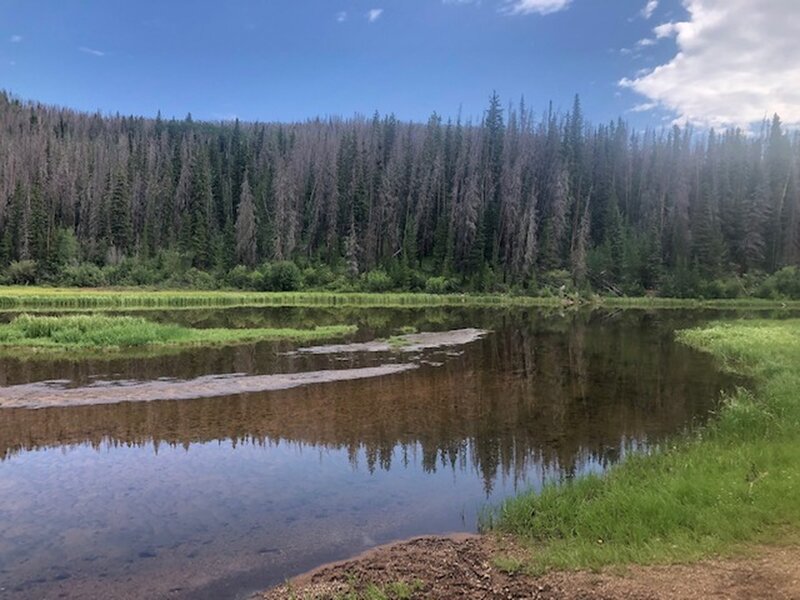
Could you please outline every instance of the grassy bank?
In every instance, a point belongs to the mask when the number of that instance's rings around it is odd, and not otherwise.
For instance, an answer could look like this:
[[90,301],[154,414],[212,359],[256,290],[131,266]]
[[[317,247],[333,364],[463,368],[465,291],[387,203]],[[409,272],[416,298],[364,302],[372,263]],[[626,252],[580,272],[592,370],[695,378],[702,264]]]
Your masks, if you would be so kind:
[[486,525],[513,534],[531,546],[530,557],[515,566],[535,573],[550,568],[594,568],[610,564],[631,563],[682,562],[715,553],[725,553],[741,549],[749,543],[795,540],[800,532],[800,340],[800,320],[781,321],[742,321],[681,332],[678,339],[696,348],[713,353],[729,369],[753,378],[753,392],[742,390],[726,400],[715,419],[708,426],[647,455],[635,456],[601,476],[587,476],[566,484],[546,487],[541,494],[527,494],[508,501]]
[[120,289],[109,288],[97,289],[55,288],[17,286],[13,287],[0,287],[0,310],[29,310],[34,309],[53,310],[113,309],[170,308],[203,308],[249,306],[273,306],[324,307],[347,306],[380,307],[448,306],[469,305],[524,305],[557,306],[563,303],[561,299],[500,295],[443,295],[416,293],[347,293],[325,292],[260,292]]
[[469,306],[527,306],[558,307],[587,305],[626,308],[726,308],[735,309],[758,308],[800,308],[800,301],[789,302],[754,299],[720,300],[702,300],[659,298],[607,298],[596,296],[583,299],[568,297],[538,297],[497,294],[487,295],[404,293],[368,293],[304,292],[240,292],[234,291],[150,290],[118,288],[54,288],[30,286],[1,286],[0,291],[0,310],[17,311],[50,310],[115,310],[158,308],[204,308],[250,306],[334,307],[339,306],[382,307]]
[[79,352],[83,353],[96,351],[105,352],[135,349],[228,344],[265,340],[285,340],[302,341],[333,338],[353,333],[356,327],[348,326],[329,326],[310,329],[272,329],[264,328],[242,329],[195,329],[173,324],[162,324],[135,317],[92,315],[34,316],[22,314],[9,323],[0,325],[0,349],[23,356],[27,353]]

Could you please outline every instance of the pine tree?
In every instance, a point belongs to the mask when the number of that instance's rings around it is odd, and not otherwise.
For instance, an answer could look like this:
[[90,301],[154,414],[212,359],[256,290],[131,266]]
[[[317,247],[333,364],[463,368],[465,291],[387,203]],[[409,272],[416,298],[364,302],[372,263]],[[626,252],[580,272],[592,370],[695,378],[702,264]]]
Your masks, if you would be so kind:
[[190,208],[189,221],[190,225],[189,229],[190,233],[189,248],[194,266],[201,269],[207,269],[211,263],[211,256],[209,216],[212,199],[211,182],[207,163],[203,157],[197,157],[193,165],[189,196]]
[[133,240],[131,217],[131,208],[130,193],[126,173],[122,170],[115,176],[110,201],[110,231],[112,243],[123,256],[130,252]]
[[256,230],[255,207],[247,172],[245,171],[241,188],[240,199],[237,212],[236,227],[236,254],[238,263],[253,267],[256,263]]

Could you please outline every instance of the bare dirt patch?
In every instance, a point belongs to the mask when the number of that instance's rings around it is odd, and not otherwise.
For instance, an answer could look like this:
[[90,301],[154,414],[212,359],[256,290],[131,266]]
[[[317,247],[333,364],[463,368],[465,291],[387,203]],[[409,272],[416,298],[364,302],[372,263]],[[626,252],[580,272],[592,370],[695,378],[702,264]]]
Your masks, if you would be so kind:
[[357,597],[372,583],[380,588],[401,582],[414,586],[411,598],[515,599],[520,598],[543,600],[701,600],[710,599],[747,600],[758,598],[781,600],[800,600],[800,547],[758,547],[749,557],[710,560],[690,565],[632,567],[595,573],[553,573],[540,577],[531,577],[521,573],[510,573],[497,566],[497,558],[521,552],[510,540],[488,536],[471,536],[451,538],[420,538],[375,549],[355,559],[323,567],[263,594],[262,600],[294,599],[331,600],[343,597]]

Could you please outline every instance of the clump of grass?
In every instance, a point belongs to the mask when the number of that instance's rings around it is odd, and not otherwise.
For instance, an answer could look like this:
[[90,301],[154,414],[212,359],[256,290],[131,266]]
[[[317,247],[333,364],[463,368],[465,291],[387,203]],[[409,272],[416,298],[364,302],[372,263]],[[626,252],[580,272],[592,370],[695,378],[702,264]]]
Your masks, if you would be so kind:
[[504,555],[494,557],[492,561],[494,567],[501,571],[510,575],[514,575],[522,572],[525,570],[526,564],[523,560],[517,557]]
[[404,581],[398,581],[382,585],[371,583],[361,585],[357,580],[351,580],[348,585],[349,589],[336,595],[336,600],[411,600],[417,592],[423,588],[423,583],[418,580],[413,581],[409,583]]
[[696,348],[715,354],[727,368],[755,379],[754,391],[740,390],[727,399],[710,425],[645,455],[634,456],[601,476],[586,476],[562,485],[547,485],[540,494],[528,493],[504,503],[488,522],[489,527],[514,534],[534,547],[528,570],[536,573],[549,569],[598,568],[604,565],[630,563],[683,562],[714,554],[735,552],[754,542],[777,542],[800,531],[800,338],[800,320],[781,321],[743,321],[681,332],[677,339]]
[[353,333],[356,328],[352,326],[329,326],[310,329],[266,328],[242,329],[195,329],[173,324],[156,323],[140,317],[122,316],[88,315],[36,316],[22,314],[9,323],[0,325],[0,346],[17,350],[48,351],[96,350],[109,351],[150,347],[229,344],[263,340],[283,340],[302,341],[333,338]]

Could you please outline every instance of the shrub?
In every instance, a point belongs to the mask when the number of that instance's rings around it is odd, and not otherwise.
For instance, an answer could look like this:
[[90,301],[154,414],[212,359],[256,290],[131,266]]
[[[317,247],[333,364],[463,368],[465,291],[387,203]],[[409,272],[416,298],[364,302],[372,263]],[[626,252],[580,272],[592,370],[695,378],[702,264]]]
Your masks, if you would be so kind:
[[305,286],[311,288],[323,288],[330,285],[336,280],[336,276],[330,267],[326,265],[319,265],[317,266],[310,266],[305,268],[302,273],[302,276]]
[[232,287],[239,289],[251,289],[253,282],[252,277],[252,272],[245,265],[237,265],[228,272],[226,279],[226,283]]
[[59,279],[61,284],[73,287],[100,287],[108,284],[104,271],[100,267],[93,263],[88,262],[75,265],[69,265],[64,268]]
[[794,266],[787,266],[774,273],[765,279],[759,288],[758,292],[758,296],[772,299],[800,299],[800,270]]
[[216,279],[209,273],[195,268],[191,268],[186,273],[184,278],[187,285],[193,289],[208,290],[217,288]]
[[20,285],[27,285],[36,283],[37,271],[37,262],[33,260],[12,261],[7,268],[5,273],[6,277],[10,283]]
[[267,267],[264,271],[264,277],[267,288],[272,291],[296,291],[302,288],[302,273],[296,264],[290,261],[281,261]]
[[425,283],[424,289],[426,293],[433,294],[445,294],[451,292],[454,288],[454,281],[442,276],[430,277]]
[[565,294],[574,291],[574,286],[572,277],[569,271],[561,269],[547,271],[541,274],[538,279],[539,289],[539,293],[544,296],[552,296]]
[[380,269],[376,269],[367,273],[364,277],[363,284],[366,290],[370,292],[380,293],[389,291],[393,286],[393,282],[389,275],[384,271]]

